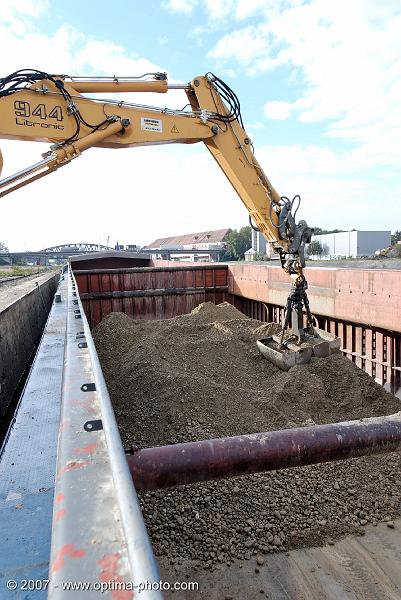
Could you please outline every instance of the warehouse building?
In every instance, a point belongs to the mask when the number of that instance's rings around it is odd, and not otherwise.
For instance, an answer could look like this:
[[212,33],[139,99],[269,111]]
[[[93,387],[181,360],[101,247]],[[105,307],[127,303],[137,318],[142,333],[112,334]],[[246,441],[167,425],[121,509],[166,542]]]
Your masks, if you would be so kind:
[[[156,239],[144,249],[154,250],[151,255],[153,259],[163,258],[166,251],[171,250],[175,251],[171,258],[175,260],[199,262],[217,262],[222,252],[227,246],[226,238],[231,230],[228,228],[222,229],[188,234]],[[197,254],[196,250],[202,251]],[[179,250],[183,252],[175,252]]]
[[376,251],[389,247],[391,244],[391,231],[364,231],[353,230],[340,232],[316,235],[312,236],[312,241],[319,241],[323,250],[322,254],[319,258],[333,259],[342,258],[347,258],[368,257],[374,255]]

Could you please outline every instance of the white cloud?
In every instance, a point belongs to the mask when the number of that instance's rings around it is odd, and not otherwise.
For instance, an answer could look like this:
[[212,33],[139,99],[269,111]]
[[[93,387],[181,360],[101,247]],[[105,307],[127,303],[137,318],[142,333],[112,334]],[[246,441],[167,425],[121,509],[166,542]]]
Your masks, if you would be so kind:
[[28,17],[37,17],[44,13],[44,11],[49,7],[49,0],[20,0],[16,3],[15,0],[1,0],[2,18],[3,22],[13,23],[16,18],[21,19]]
[[187,15],[191,14],[194,8],[197,3],[197,0],[169,0],[163,4],[164,8],[171,12],[182,13]]
[[263,12],[274,9],[274,8],[281,4],[276,0],[237,0],[236,4],[235,19],[242,20],[248,18],[255,15],[256,13]]
[[267,117],[271,119],[281,120],[285,120],[289,118],[291,114],[292,109],[292,105],[290,103],[281,101],[271,101],[266,103],[264,107],[264,112]]
[[[206,14],[209,23],[234,19],[240,21],[255,15],[261,12],[265,14],[270,10],[278,7],[284,0],[190,0],[169,0],[161,5],[171,12],[175,12],[189,15],[192,13],[195,6],[200,6]],[[297,3],[297,0],[286,0],[286,3],[291,5]]]
[[246,68],[250,74],[273,68],[278,64],[276,59],[272,58],[270,50],[271,41],[269,37],[260,35],[258,29],[252,26],[249,26],[233,32],[222,37],[211,51],[209,51],[208,56],[217,60],[219,64],[223,66],[228,62],[235,60],[242,66]]
[[349,3],[326,0],[313,0],[292,6],[278,7],[272,15],[270,2],[269,15],[258,24],[237,29],[223,36],[208,54],[221,65],[237,63],[251,75],[284,66],[291,71],[291,78],[298,77],[298,83],[304,90],[294,102],[278,99],[271,100],[265,106],[265,114],[270,118],[288,118],[291,113],[305,123],[326,122],[329,137],[359,143],[364,152],[392,164],[396,156],[401,157],[400,135],[401,119],[401,63],[399,59],[401,48],[401,17],[395,3],[385,2],[379,7],[373,0],[355,0]]
[[23,35],[29,28],[30,19],[39,17],[47,9],[49,4],[48,0],[20,0],[19,2],[15,2],[15,0],[1,0],[1,22],[11,28],[13,32],[19,35]]
[[215,21],[222,20],[226,19],[231,16],[233,8],[235,3],[234,0],[204,0],[204,6],[210,20]]

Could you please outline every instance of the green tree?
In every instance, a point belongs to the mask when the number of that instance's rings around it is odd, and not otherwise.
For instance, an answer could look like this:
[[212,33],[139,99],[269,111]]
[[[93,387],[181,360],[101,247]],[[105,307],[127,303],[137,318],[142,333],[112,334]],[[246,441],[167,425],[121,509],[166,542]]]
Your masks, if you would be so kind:
[[319,235],[333,233],[337,233],[345,231],[343,230],[335,229],[329,230],[323,229],[319,227],[312,227],[313,231],[315,235]]
[[401,241],[401,231],[397,230],[396,230],[394,234],[391,235],[391,244],[393,245],[397,243],[399,241]]
[[329,250],[330,252],[329,246],[326,244],[322,244],[322,255],[324,256],[328,256],[329,254]]
[[322,245],[318,240],[314,240],[308,245],[307,252],[308,256],[320,256],[323,254],[323,250],[324,250]]
[[5,243],[1,242],[0,243],[0,252],[8,252],[9,250]]
[[227,235],[225,240],[227,244],[226,252],[222,255],[221,259],[222,261],[233,260],[237,261],[240,260],[244,260],[244,253],[250,248],[252,243],[251,228],[250,226],[244,226],[239,231],[235,230],[231,230]]

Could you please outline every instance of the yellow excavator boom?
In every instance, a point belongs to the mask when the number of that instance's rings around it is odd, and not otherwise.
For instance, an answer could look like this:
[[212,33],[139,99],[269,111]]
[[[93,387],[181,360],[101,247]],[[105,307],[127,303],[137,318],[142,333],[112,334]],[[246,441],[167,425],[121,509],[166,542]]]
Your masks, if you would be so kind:
[[[294,206],[298,207],[300,199],[298,195],[291,200],[278,194],[254,156],[253,145],[243,126],[239,102],[234,92],[220,79],[211,73],[196,77],[189,84],[169,84],[165,73],[147,74],[138,78],[129,77],[117,78],[98,77],[88,78],[53,75],[40,71],[22,70],[0,79],[0,138],[18,140],[52,142],[50,149],[38,163],[0,181],[0,197],[52,172],[65,165],[91,147],[119,148],[158,144],[203,142],[235,189],[248,211],[251,225],[259,230],[279,254],[282,266],[287,273],[293,277],[293,284],[287,307],[283,331],[288,327],[291,312],[296,313],[297,323],[296,329],[299,341],[306,330],[313,331],[313,321],[306,295],[307,284],[303,274],[305,244],[310,241],[311,231],[304,220],[295,224]],[[176,110],[141,105],[114,99],[107,100],[85,95],[97,93],[146,92],[165,93],[172,89],[183,89],[188,96],[187,108]],[[302,307],[306,309],[307,327],[303,328]]]
[[[91,146],[114,148],[173,143],[192,143],[203,141],[224,172],[246,206],[252,220],[270,243],[278,244],[285,250],[288,246],[288,240],[277,235],[278,215],[273,206],[280,207],[280,197],[267,178],[254,156],[251,141],[237,118],[231,118],[227,108],[216,88],[212,77],[200,76],[187,85],[168,84],[164,74],[155,74],[153,80],[140,80],[96,78],[88,79],[43,75],[43,77],[5,94],[0,91],[0,138],[33,141],[49,141],[53,143],[52,151],[44,157],[46,162],[37,163],[35,171],[50,172],[61,166]],[[108,101],[91,98],[83,95],[89,93],[148,91],[153,92],[166,92],[172,88],[181,88],[188,94],[190,110],[173,110],[142,106],[116,100]],[[15,180],[11,178],[0,184],[0,195],[4,195],[32,179],[20,174]]]

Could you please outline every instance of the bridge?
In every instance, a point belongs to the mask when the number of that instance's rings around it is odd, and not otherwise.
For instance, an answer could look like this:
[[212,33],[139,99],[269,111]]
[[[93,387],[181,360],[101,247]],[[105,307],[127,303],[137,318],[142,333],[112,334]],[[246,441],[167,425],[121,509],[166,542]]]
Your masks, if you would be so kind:
[[34,262],[38,262],[41,264],[47,264],[49,259],[60,260],[67,259],[69,256],[91,252],[108,251],[113,251],[115,249],[101,244],[82,242],[80,243],[76,243],[62,244],[37,251],[18,251],[14,252],[6,251],[0,252],[0,264],[7,264],[11,265],[21,261]]
[[[22,261],[27,262],[34,262],[43,265],[47,265],[50,259],[60,261],[68,259],[71,256],[94,252],[115,252],[114,248],[99,244],[84,242],[58,245],[37,251],[18,251],[14,252],[6,251],[0,252],[0,265],[11,265]],[[118,251],[123,253],[128,252],[131,254],[136,252],[149,255],[156,254],[168,260],[175,255],[214,255],[217,261],[225,249],[221,248],[211,250],[195,249],[191,250],[175,249],[161,249],[163,250],[145,248],[143,249],[138,248],[132,251],[131,246],[128,250],[122,248]]]
[[78,253],[93,252],[106,251],[110,251],[114,250],[114,248],[100,244],[98,244],[83,242],[85,243],[79,243],[65,244],[51,247],[40,251],[48,254],[55,253],[62,253],[69,252]]

